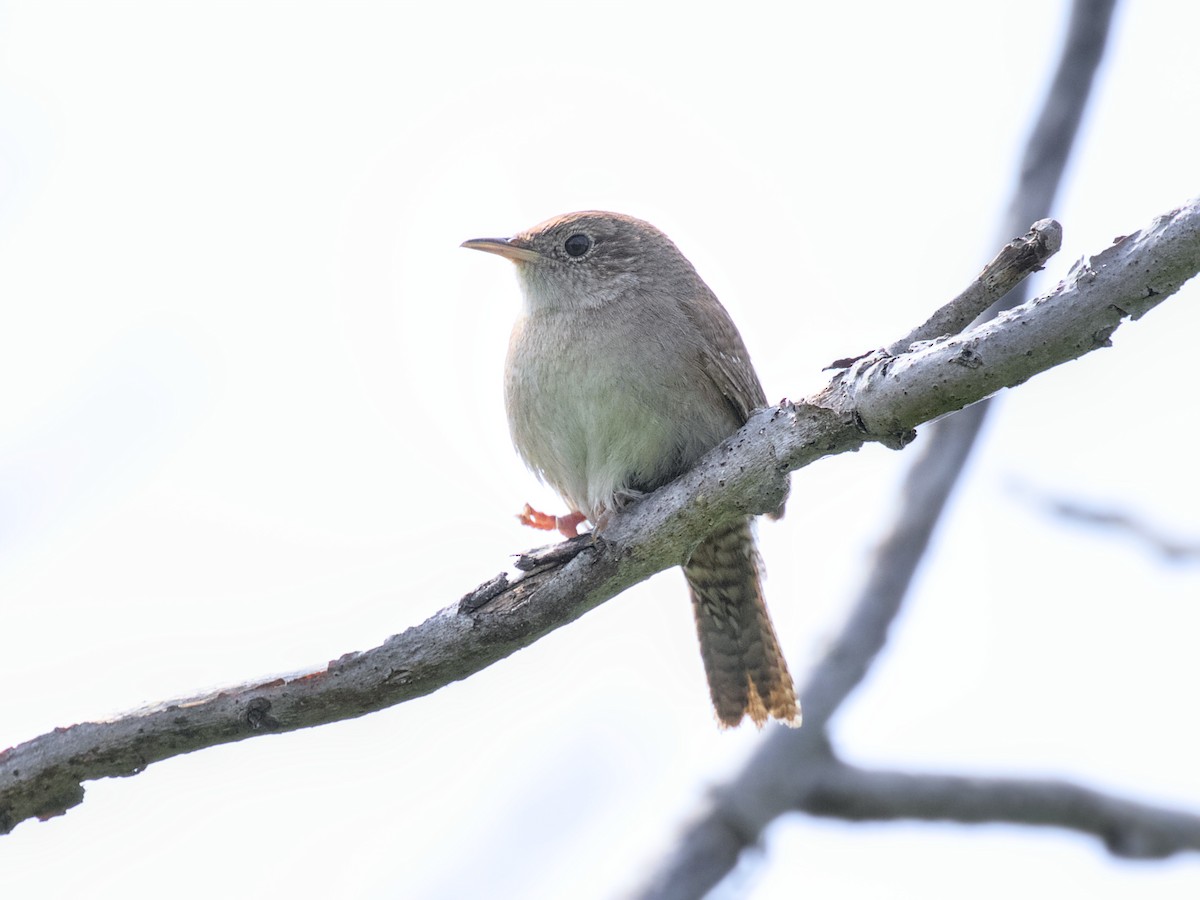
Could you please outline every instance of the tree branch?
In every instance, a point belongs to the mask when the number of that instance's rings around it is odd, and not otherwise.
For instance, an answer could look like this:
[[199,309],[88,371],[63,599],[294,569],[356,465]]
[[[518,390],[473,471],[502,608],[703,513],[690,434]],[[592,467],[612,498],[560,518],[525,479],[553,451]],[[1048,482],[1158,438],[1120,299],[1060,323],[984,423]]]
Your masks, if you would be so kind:
[[[1008,824],[1062,828],[1097,836],[1114,855],[1131,859],[1160,859],[1183,851],[1200,851],[1200,816],[1141,804],[1062,781],[1050,780],[970,777],[868,770],[848,765],[835,756],[820,732],[805,726],[794,733],[803,747],[789,747],[790,777],[782,784],[773,765],[785,758],[764,758],[760,752],[757,766],[748,767],[735,782],[714,790],[709,807],[683,835],[689,865],[665,868],[637,897],[667,900],[702,897],[733,868],[743,847],[752,845],[762,833],[764,805],[776,809],[774,816],[791,811],[851,821],[947,821],[968,824]],[[769,740],[760,748],[772,757],[779,754],[781,743]]]
[[1011,486],[1012,492],[1024,494],[1050,513],[1065,520],[1093,528],[1121,533],[1139,543],[1171,564],[1192,564],[1200,561],[1200,539],[1185,539],[1123,510],[1054,495],[1019,481],[1014,481]]
[[903,352],[917,342],[933,340],[946,335],[957,335],[1019,285],[1030,274],[1041,269],[1043,263],[1061,249],[1062,225],[1051,219],[1041,219],[1033,224],[1027,234],[1008,243],[966,290],[905,337],[887,347],[886,352],[893,355]]
[[1070,279],[1050,294],[961,336],[922,344],[896,357],[880,350],[836,375],[814,401],[757,411],[745,427],[705,457],[695,469],[613,519],[603,535],[554,550],[551,562],[532,558],[529,573],[498,576],[453,606],[367,652],[347,654],[318,671],[281,677],[133,712],[120,718],[59,729],[0,753],[0,831],[7,832],[25,818],[55,816],[81,801],[83,780],[139,773],[150,763],[208,746],[355,717],[423,695],[480,670],[571,621],[635,583],[684,560],[698,541],[725,519],[773,510],[786,489],[786,473],[828,455],[856,449],[869,440],[899,448],[913,439],[915,427],[1104,345],[1124,317],[1139,318],[1200,270],[1200,199],[1168,214],[1075,268]]
[[1200,816],[1132,802],[1066,782],[1033,779],[981,778],[865,770],[831,759],[800,806],[810,814],[856,821],[881,821],[909,819],[977,824],[998,823],[1065,828],[1099,837],[1112,855],[1132,859],[1162,859],[1182,851],[1200,851]]

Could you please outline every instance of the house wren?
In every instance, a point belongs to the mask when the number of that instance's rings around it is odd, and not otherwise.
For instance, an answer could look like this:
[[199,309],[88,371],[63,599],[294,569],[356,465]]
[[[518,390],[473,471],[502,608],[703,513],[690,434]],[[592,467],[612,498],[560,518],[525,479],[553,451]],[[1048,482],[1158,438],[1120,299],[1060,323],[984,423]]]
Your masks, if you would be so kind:
[[[564,498],[571,515],[557,519],[526,510],[526,522],[571,534],[584,517],[600,531],[612,510],[673,480],[745,423],[752,409],[766,405],[764,392],[733,321],[689,262],[664,234],[646,222],[620,214],[590,211],[556,217],[510,238],[467,240],[462,246],[503,256],[515,262],[526,309],[512,330],[505,371],[506,408],[514,445],[529,467]],[[770,716],[794,726],[801,720],[795,690],[764,602],[750,519],[722,525],[697,546],[682,567],[691,592],[702,657],[716,714],[723,727],[736,726],[746,714],[760,727]]]

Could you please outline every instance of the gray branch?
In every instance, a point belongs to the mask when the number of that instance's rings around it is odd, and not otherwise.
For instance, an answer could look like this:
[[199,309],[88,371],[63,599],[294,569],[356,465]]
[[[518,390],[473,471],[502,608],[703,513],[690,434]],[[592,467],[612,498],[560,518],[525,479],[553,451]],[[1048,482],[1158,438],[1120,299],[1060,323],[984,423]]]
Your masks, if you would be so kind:
[[1130,538],[1167,562],[1174,564],[1194,564],[1200,561],[1200,538],[1185,539],[1121,509],[1103,507],[1097,504],[1056,496],[1021,482],[1012,482],[1011,492],[1026,495],[1053,515],[1091,528],[1114,532]]
[[1068,782],[1036,779],[982,778],[865,770],[830,760],[800,806],[810,814],[856,821],[922,820],[977,824],[1004,823],[1069,829],[1098,837],[1114,856],[1132,859],[1161,859],[1182,851],[1200,851],[1200,816],[1169,810],[1116,798]]
[[1008,243],[968,288],[924,323],[903,338],[887,347],[886,352],[893,355],[905,351],[913,344],[959,333],[1005,297],[1031,273],[1041,269],[1041,264],[1061,248],[1062,227],[1053,219],[1043,219],[1034,223],[1027,234]]
[[[1128,801],[1064,781],[991,777],[986,778],[870,770],[851,766],[834,757],[821,732],[803,726],[785,751],[778,742],[766,741],[755,761],[736,781],[715,790],[704,813],[684,835],[689,866],[668,866],[637,896],[661,900],[703,897],[735,867],[742,848],[753,845],[762,833],[764,808],[772,810],[772,817],[792,812],[851,821],[937,821],[967,824],[1006,824],[1067,829],[1098,837],[1112,854],[1127,859],[1160,859],[1183,851],[1200,851],[1200,816]],[[781,782],[775,764],[787,764],[790,777]]]
[[744,428],[706,456],[694,470],[614,518],[600,538],[584,539],[527,560],[522,574],[498,576],[455,604],[371,650],[347,654],[316,671],[273,678],[146,709],[108,721],[84,723],[57,730],[0,753],[0,832],[28,818],[53,816],[82,801],[84,780],[135,774],[153,762],[209,746],[356,717],[423,695],[474,673],[573,620],[633,584],[684,560],[698,541],[722,521],[775,509],[784,492],[789,471],[872,441],[899,448],[913,439],[915,427],[1103,346],[1124,318],[1139,318],[1200,271],[1200,202],[1197,198],[1076,267],[1070,279],[1049,294],[963,335],[923,344],[894,357],[881,350],[835,374],[829,386],[811,401],[758,410]]

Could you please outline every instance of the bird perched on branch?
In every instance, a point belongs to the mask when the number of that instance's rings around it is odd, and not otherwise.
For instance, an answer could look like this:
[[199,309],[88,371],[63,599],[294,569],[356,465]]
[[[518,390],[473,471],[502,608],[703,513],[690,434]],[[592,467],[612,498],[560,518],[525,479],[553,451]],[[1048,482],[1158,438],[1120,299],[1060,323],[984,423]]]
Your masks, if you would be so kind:
[[[678,477],[745,422],[753,409],[767,404],[743,341],[727,312],[681,252],[662,232],[637,218],[593,210],[556,217],[512,237],[468,240],[462,246],[503,256],[515,263],[526,307],[513,328],[505,370],[506,409],[514,444],[528,466],[559,493],[570,509],[565,517],[548,516],[526,507],[522,521],[571,536],[585,519],[601,532],[612,511]],[[794,686],[763,599],[757,554],[749,518],[722,523],[695,548],[682,567],[691,592],[701,652],[717,717],[723,727],[735,726],[747,715],[760,727],[771,717],[798,726],[801,717]]]

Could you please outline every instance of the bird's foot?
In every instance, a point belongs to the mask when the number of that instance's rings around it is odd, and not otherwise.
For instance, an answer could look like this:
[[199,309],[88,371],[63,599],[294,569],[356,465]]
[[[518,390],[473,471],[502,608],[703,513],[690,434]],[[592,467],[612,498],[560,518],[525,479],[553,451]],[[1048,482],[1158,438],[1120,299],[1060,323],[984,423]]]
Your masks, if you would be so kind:
[[549,531],[556,530],[565,537],[573,538],[578,536],[578,526],[586,520],[586,516],[582,513],[577,511],[572,512],[565,516],[555,516],[534,510],[528,502],[517,516],[518,521],[522,524],[536,529]]

